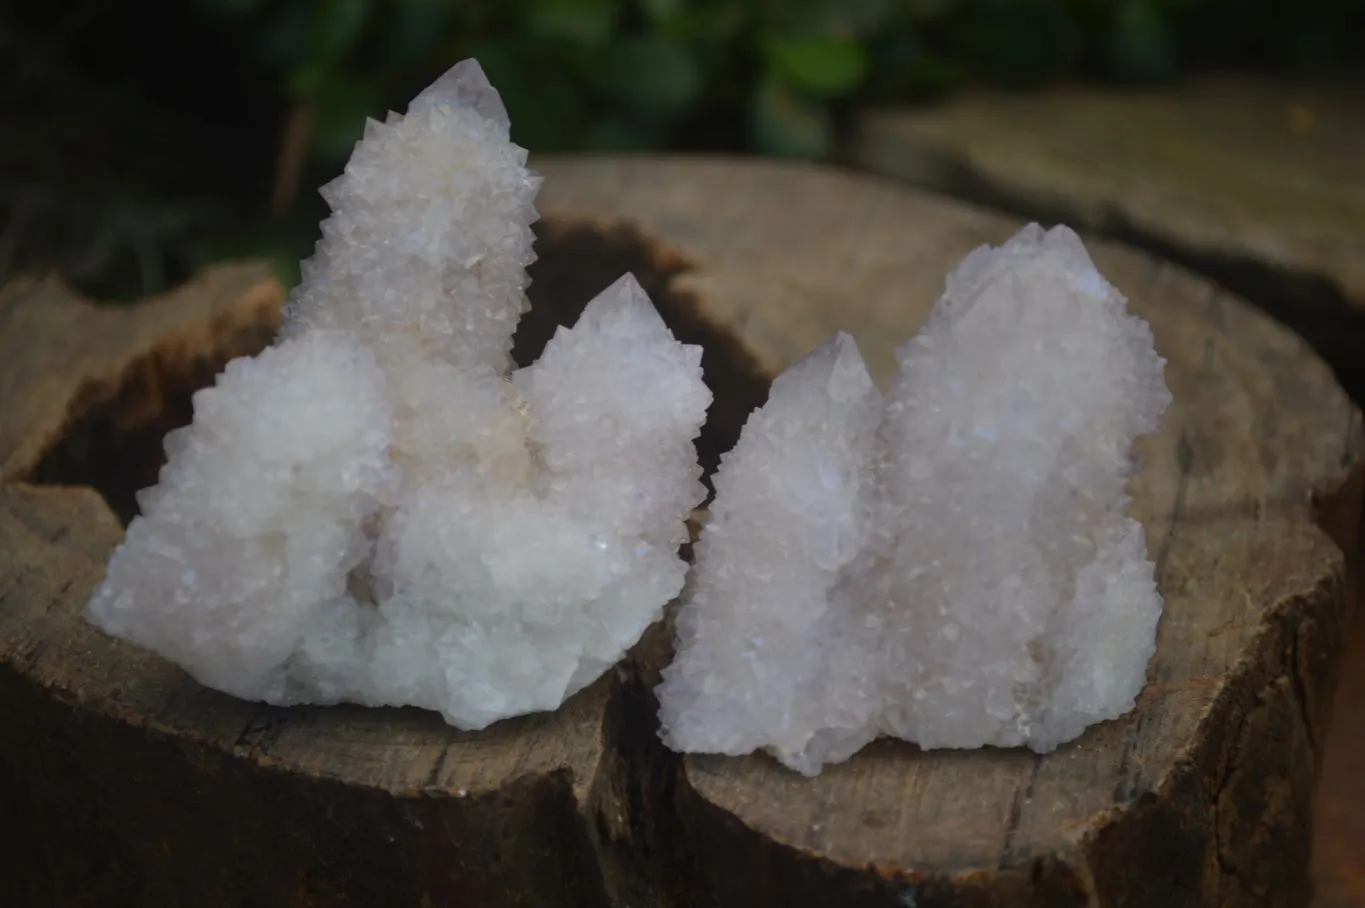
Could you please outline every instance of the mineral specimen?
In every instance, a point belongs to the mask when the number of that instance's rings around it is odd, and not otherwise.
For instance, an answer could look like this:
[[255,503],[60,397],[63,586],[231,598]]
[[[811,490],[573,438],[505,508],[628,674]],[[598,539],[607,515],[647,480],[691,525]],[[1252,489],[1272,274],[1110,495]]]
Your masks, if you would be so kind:
[[1047,753],[1094,723],[1126,713],[1143,685],[1162,606],[1140,523],[1125,516],[1135,437],[1155,431],[1170,397],[1150,329],[1097,271],[1077,235],[1063,226],[1047,232],[1032,224],[1001,247],[977,249],[954,271],[922,332],[898,351],[899,371],[885,397],[876,389],[851,338],[840,335],[781,375],[716,475],[716,497],[696,548],[695,573],[677,616],[678,651],[659,688],[663,740],[678,751],[741,754],[763,748],[806,775],[846,758],[879,734],[900,737],[928,748],[1026,745]]
[[704,494],[693,444],[711,399],[701,377],[700,350],[676,342],[635,280],[627,275],[589,304],[573,330],[560,329],[536,364],[512,373],[509,349],[525,300],[538,178],[525,168],[526,153],[510,141],[507,114],[476,62],[466,60],[416,98],[405,115],[369,123],[343,175],[323,191],[334,212],[289,304],[280,342],[257,357],[232,361],[214,386],[194,395],[194,423],[169,435],[160,483],[139,495],[140,510],[88,606],[89,619],[110,633],[157,651],[210,687],[271,703],[410,704],[438,710],[454,725],[474,729],[511,715],[554,708],[617,661],[683,586],[685,519]]

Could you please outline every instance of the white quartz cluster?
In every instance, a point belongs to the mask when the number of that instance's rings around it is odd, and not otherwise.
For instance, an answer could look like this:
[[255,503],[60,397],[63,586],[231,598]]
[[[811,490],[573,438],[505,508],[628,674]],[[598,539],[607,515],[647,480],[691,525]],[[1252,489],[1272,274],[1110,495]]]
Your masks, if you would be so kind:
[[898,351],[899,371],[886,395],[878,392],[851,338],[841,335],[782,374],[716,475],[716,497],[696,549],[695,571],[677,617],[678,652],[659,689],[663,740],[680,751],[741,754],[764,748],[806,775],[846,758],[878,735],[896,736],[929,748],[1025,745],[1044,753],[1079,735],[1089,724],[1126,713],[1143,685],[1162,605],[1140,523],[1125,516],[1127,481],[1136,468],[1133,440],[1156,429],[1170,398],[1149,326],[1125,311],[1125,299],[1096,270],[1076,233],[1031,225],[999,248],[978,248],[953,272],[923,331]]
[[214,386],[194,395],[194,423],[166,437],[167,462],[158,485],[140,494],[141,509],[88,606],[90,620],[110,633],[157,651],[206,684],[241,697],[279,704],[350,702],[431,707],[457,726],[476,729],[506,716],[554,708],[618,660],[684,585],[685,518],[704,496],[693,441],[711,403],[700,369],[700,349],[676,342],[633,277],[624,277],[589,304],[575,327],[556,334],[537,363],[513,373],[509,353],[515,326],[525,309],[538,177],[526,169],[526,152],[510,142],[507,114],[476,62],[466,60],[415,99],[405,115],[370,123],[343,175],[323,191],[333,211],[287,310],[281,341],[258,356],[232,361]]

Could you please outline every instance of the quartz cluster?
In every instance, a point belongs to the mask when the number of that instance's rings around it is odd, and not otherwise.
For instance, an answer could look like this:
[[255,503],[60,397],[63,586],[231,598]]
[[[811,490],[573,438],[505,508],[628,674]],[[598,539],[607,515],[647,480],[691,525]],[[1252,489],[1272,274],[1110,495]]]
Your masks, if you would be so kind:
[[696,548],[696,565],[677,617],[678,653],[658,690],[663,740],[679,751],[742,754],[765,748],[790,768],[812,775],[884,734],[932,748],[1024,745],[1046,753],[1098,721],[1126,713],[1143,685],[1162,606],[1140,523],[1125,516],[1135,437],[1155,431],[1170,398],[1150,328],[1098,272],[1074,231],[1030,225],[999,248],[978,248],[954,271],[923,330],[898,351],[899,372],[884,395],[875,386],[851,338],[840,335],[775,379],[767,404],[754,413],[715,477],[716,497]]
[[509,350],[525,301],[538,179],[510,137],[507,113],[477,63],[465,60],[417,97],[405,114],[369,124],[342,176],[323,190],[333,213],[288,305],[281,338],[259,356],[231,361],[215,385],[194,395],[194,423],[169,435],[159,484],[139,494],[140,509],[88,606],[88,617],[107,632],[159,652],[208,685],[244,698],[279,704],[349,702],[430,707],[458,727],[479,728],[506,716],[554,708],[617,661],[683,586],[685,521],[704,493],[693,443],[712,399],[701,378],[700,349],[677,343],[636,281],[627,275],[590,303],[573,329],[560,329],[535,364],[513,372]]

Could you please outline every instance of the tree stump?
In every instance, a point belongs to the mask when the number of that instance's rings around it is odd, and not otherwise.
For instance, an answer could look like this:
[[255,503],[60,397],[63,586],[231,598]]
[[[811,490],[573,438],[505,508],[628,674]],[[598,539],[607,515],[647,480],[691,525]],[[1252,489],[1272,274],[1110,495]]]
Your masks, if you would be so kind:
[[[1331,502],[1340,548],[1313,524],[1309,495],[1343,474],[1363,449],[1360,415],[1303,341],[1227,294],[1171,265],[1119,247],[1091,241],[1095,262],[1152,325],[1175,399],[1158,435],[1142,441],[1143,470],[1133,483],[1134,515],[1144,522],[1166,604],[1149,681],[1135,711],[1042,758],[1025,751],[921,752],[906,744],[882,742],[811,781],[785,771],[768,757],[684,759],[676,804],[698,872],[721,905],[1290,905],[1306,903],[1310,805],[1317,752],[1348,612],[1342,548],[1359,553],[1360,476]],[[702,320],[733,340],[768,377],[840,329],[853,333],[879,382],[894,370],[893,351],[926,317],[947,269],[978,244],[1006,239],[1020,224],[878,181],[805,167],[718,161],[620,159],[540,162],[547,181],[540,210],[612,223],[624,219],[693,265],[673,282]]]
[[1159,92],[1071,88],[1025,95],[972,91],[939,106],[871,111],[860,115],[847,155],[856,165],[919,185],[1038,217],[1054,218],[1128,242],[1211,276],[1303,334],[1330,362],[1359,401],[1365,393],[1365,190],[1365,90],[1350,82],[1301,84],[1236,77],[1205,78]]
[[[0,853],[5,905],[328,905],[594,906],[1303,905],[1309,806],[1323,719],[1348,611],[1346,552],[1358,553],[1362,473],[1341,481],[1362,450],[1361,418],[1303,343],[1223,292],[1142,255],[1098,243],[1096,262],[1153,325],[1176,400],[1134,483],[1135,513],[1146,524],[1167,605],[1148,685],[1135,711],[1044,758],[1017,751],[931,752],[886,741],[808,781],[764,758],[677,757],[656,741],[649,683],[668,657],[666,633],[656,628],[624,664],[558,710],[465,734],[418,710],[261,707],[203,689],[166,662],[101,634],[82,620],[83,605],[133,509],[131,491],[154,478],[161,434],[190,417],[186,398],[231,356],[260,348],[277,324],[280,291],[259,268],[221,266],[167,297],[120,309],[95,308],[54,282],[21,282],[0,292],[0,698],[12,731],[0,743],[0,808],[20,840]],[[840,328],[854,333],[879,379],[891,371],[891,350],[920,324],[951,265],[974,245],[1005,238],[1017,224],[881,182],[806,167],[714,160],[589,159],[539,161],[547,176],[531,315],[519,331],[516,354],[524,360],[623,270],[635,270],[680,338],[705,344],[704,369],[719,397],[700,449],[713,465],[774,373]],[[1314,525],[1309,495],[1320,488],[1319,510],[1338,542]]]
[[420,710],[278,709],[236,700],[203,688],[161,659],[91,630],[82,609],[123,529],[116,516],[132,517],[133,491],[156,480],[161,435],[190,418],[189,392],[210,382],[229,358],[263,348],[278,325],[282,291],[262,267],[216,268],[171,295],[127,308],[95,308],[55,282],[19,282],[0,293],[0,456],[5,484],[0,486],[0,710],[12,728],[0,749],[0,809],[17,841],[1,854],[3,905],[350,905],[603,906],[611,857],[597,852],[599,813],[610,813],[615,751],[608,722],[616,679],[606,678],[552,713],[510,721],[478,734],[460,733]]

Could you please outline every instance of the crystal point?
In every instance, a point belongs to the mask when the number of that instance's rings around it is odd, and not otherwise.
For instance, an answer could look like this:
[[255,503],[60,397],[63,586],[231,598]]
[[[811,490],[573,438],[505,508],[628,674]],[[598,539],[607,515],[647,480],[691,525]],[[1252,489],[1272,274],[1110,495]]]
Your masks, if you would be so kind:
[[662,318],[645,291],[633,274],[627,273],[602,291],[586,306],[580,321],[598,330],[623,336],[636,336],[657,338],[672,337]]
[[716,496],[696,549],[695,571],[677,618],[678,650],[658,691],[663,740],[678,750],[731,753],[765,749],[807,775],[847,757],[876,735],[893,735],[930,747],[1028,746],[1043,753],[1130,709],[1145,679],[1162,605],[1140,524],[1125,516],[1134,438],[1154,431],[1170,399],[1149,326],[1126,312],[1124,299],[1100,274],[1074,231],[1030,225],[1000,247],[976,249],[948,276],[944,293],[920,333],[898,351],[899,371],[885,396],[876,391],[850,337],[838,336],[776,378],[768,403],[753,414],[715,478]]
[[507,716],[553,708],[613,665],[683,586],[685,520],[704,495],[693,442],[711,400],[700,371],[700,350],[675,340],[634,278],[620,280],[572,327],[555,336],[537,363],[513,373],[508,352],[525,300],[537,177],[525,168],[526,153],[509,142],[505,111],[477,64],[466,60],[417,97],[406,115],[370,124],[341,176],[323,191],[333,213],[290,301],[281,340],[258,356],[231,361],[215,385],[194,395],[194,422],[166,437],[167,463],[88,604],[88,618],[108,632],[156,651],[209,685],[241,697],[280,704],[351,702],[429,707],[462,728],[479,728]]
[[500,95],[488,79],[482,66],[473,58],[460,61],[415,97],[409,106],[409,113],[442,104],[452,107],[469,107],[505,133],[510,129],[510,120]]

